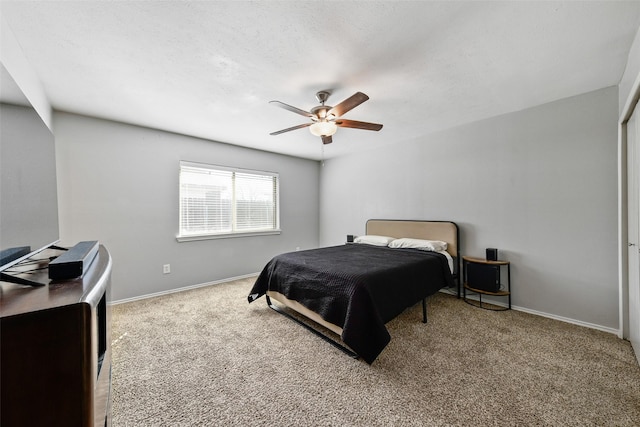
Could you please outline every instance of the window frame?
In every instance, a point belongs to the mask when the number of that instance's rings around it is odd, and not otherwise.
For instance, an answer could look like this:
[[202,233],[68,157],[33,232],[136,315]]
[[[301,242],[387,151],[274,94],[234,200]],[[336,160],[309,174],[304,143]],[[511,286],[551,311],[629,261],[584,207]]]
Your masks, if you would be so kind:
[[[280,182],[279,173],[275,172],[245,169],[240,168],[181,160],[179,163],[178,178],[178,233],[175,239],[179,242],[242,237],[255,236],[274,235],[281,234],[280,223]],[[236,221],[237,202],[235,186],[232,189],[231,226],[232,230],[223,232],[182,234],[182,206],[183,202],[182,191],[182,183],[181,176],[183,167],[194,168],[219,172],[228,172],[248,175],[265,176],[273,177],[275,180],[275,188],[273,192],[274,198],[274,228],[272,228],[262,230],[238,231]],[[232,183],[236,180],[232,178]]]

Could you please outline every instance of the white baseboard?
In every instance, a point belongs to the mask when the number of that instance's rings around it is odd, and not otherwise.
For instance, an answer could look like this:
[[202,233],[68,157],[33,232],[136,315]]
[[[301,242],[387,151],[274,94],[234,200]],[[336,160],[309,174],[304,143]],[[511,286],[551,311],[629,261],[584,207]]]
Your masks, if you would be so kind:
[[[525,307],[517,306],[512,304],[511,308],[515,310],[556,320],[605,332],[614,334],[619,336],[619,329],[606,327],[601,325],[591,323],[569,318],[548,313],[530,309]],[[483,300],[483,302],[502,307],[508,307],[509,304],[493,300]],[[457,296],[457,290],[453,289],[441,289],[440,292],[452,295]],[[478,295],[468,295],[467,299],[479,301]]]
[[142,295],[140,296],[124,299],[109,302],[109,305],[115,305],[151,298],[175,293],[199,288],[213,285],[225,283],[237,280],[245,279],[258,276],[260,273],[253,273],[245,275],[230,278],[214,281],[183,287],[155,293]]
[[593,329],[599,330],[604,332],[611,333],[617,335],[619,334],[619,330],[615,328],[606,327],[601,325],[591,323],[569,318],[551,314],[530,309],[523,307],[516,306],[512,305],[512,308],[516,310],[536,315],[553,319]]
[[[250,274],[209,282],[178,288],[160,292],[114,301],[110,302],[110,305],[116,305],[170,294],[199,288],[239,280],[258,276],[260,273],[252,273]],[[619,335],[620,331],[617,329],[569,318],[538,311],[523,307],[512,305],[512,309],[552,319],[609,333]],[[455,296],[457,296],[457,289],[442,288],[440,292]],[[507,308],[508,304],[492,300],[487,303]],[[476,301],[479,300],[477,295],[470,295],[466,298]]]

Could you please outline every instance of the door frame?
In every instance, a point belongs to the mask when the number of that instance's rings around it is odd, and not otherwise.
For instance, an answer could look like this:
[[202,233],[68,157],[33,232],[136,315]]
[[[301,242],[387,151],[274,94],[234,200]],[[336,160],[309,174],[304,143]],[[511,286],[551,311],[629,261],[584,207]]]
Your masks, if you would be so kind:
[[[628,259],[628,233],[627,172],[627,123],[631,116],[640,98],[640,74],[637,75],[632,87],[630,93],[620,114],[618,129],[618,269],[619,291],[619,324],[618,337],[628,339],[629,335],[629,293],[628,270],[629,266]],[[637,355],[639,360],[640,363],[640,355]]]

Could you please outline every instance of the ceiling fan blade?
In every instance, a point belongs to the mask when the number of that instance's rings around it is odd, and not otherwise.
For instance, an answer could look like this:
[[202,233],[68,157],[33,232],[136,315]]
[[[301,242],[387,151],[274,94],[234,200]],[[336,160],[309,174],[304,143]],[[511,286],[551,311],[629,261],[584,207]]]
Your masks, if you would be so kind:
[[307,117],[313,117],[315,116],[311,113],[293,106],[277,101],[274,101],[276,100],[268,102],[270,103],[290,111],[301,115]]
[[291,131],[311,126],[312,123],[305,123],[307,124],[303,124],[288,128],[278,131],[270,133],[270,135],[276,135]]
[[327,115],[331,114],[335,116],[335,117],[339,117],[369,99],[367,95],[361,92],[358,92],[353,95],[332,108],[327,112]]
[[335,122],[337,126],[349,128],[353,128],[366,130],[379,131],[383,126],[382,124],[378,124],[345,119],[340,119]]
[[332,136],[330,135],[328,136],[321,136],[323,144],[328,144],[332,143]]

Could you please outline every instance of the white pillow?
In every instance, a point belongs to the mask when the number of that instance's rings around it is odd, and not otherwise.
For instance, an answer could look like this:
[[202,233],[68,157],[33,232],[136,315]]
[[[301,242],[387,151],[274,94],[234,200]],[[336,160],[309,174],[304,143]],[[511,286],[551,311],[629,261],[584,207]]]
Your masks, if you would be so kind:
[[364,236],[359,236],[354,239],[354,243],[359,243],[372,245],[377,246],[389,246],[387,245],[395,239],[392,237],[373,235],[366,235]]
[[396,239],[389,243],[389,248],[410,248],[428,251],[445,251],[447,248],[447,243],[442,241],[431,240],[427,240],[408,238],[402,238],[400,239]]

